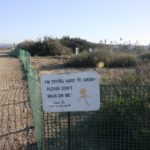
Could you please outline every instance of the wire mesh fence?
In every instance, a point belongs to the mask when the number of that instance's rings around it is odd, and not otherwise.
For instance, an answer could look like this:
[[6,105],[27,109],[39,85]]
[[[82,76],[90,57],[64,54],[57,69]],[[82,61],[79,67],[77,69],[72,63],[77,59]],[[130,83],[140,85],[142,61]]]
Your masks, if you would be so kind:
[[28,53],[23,51],[19,52],[19,56],[27,73],[28,87],[29,96],[33,115],[35,130],[36,138],[38,145],[38,149],[53,150],[150,150],[150,85],[100,85],[100,93],[101,107],[99,111],[89,112],[48,113],[42,112],[41,104],[40,85],[35,72],[30,63],[30,54],[25,54]]
[[33,68],[30,61],[30,54],[26,51],[17,49],[13,51],[12,50],[11,55],[19,57],[22,63],[26,79],[27,79],[28,88],[28,92],[30,104],[32,111],[33,121],[35,129],[35,136],[37,144],[39,150],[42,149],[42,119],[41,102],[40,85],[38,80],[37,77],[36,71]]
[[42,130],[41,132],[42,126],[42,119],[41,104],[40,86],[36,79],[34,78],[30,75],[32,74],[28,75],[28,88],[29,98],[32,110],[33,120],[35,128],[36,139],[37,145],[38,143],[38,148],[41,149],[42,143],[41,144],[42,136]]
[[[101,99],[101,107],[99,111],[93,112],[80,112],[70,113],[70,122],[71,126],[69,130],[70,130],[70,142],[71,144],[70,149],[73,150],[150,150],[150,86],[129,86],[113,85],[115,86],[107,85],[103,85],[100,87]],[[58,150],[68,150],[68,113],[44,113],[43,122],[44,141],[45,149]]]

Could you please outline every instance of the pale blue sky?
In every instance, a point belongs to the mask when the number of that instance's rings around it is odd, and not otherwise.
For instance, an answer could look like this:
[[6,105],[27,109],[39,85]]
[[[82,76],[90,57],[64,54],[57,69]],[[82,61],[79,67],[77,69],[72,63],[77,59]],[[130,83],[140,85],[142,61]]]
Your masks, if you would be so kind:
[[150,0],[0,0],[0,43],[3,42],[8,43],[6,42],[16,43],[24,40],[41,38],[46,35],[60,38],[65,35],[69,35],[71,37],[78,37],[94,42],[98,42],[101,40],[107,39],[107,41],[119,41],[121,36],[124,40],[134,42],[137,40],[142,44],[150,44]]

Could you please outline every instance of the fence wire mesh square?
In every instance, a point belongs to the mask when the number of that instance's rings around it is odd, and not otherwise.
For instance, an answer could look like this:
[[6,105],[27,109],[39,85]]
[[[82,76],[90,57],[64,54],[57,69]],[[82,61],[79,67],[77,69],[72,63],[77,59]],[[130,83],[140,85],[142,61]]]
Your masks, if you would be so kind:
[[[134,85],[130,86],[124,85],[125,86],[117,85],[100,85],[101,107],[99,111],[93,112],[73,112],[69,113],[69,119],[68,117],[68,113],[43,113],[43,143],[46,150],[101,150],[150,150],[150,86],[140,86]],[[68,120],[71,126],[68,129]]]

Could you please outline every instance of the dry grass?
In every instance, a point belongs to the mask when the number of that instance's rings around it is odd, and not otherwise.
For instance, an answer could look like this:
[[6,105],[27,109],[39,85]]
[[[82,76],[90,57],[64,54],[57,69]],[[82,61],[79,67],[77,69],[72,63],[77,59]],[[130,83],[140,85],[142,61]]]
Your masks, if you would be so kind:
[[99,73],[100,77],[100,82],[103,83],[109,83],[120,82],[122,76],[124,76],[124,75],[132,72],[135,70],[132,68],[94,68],[96,67],[91,68],[87,68],[81,67],[83,68],[68,67],[64,66],[64,63],[66,63],[68,59],[72,59],[71,58],[67,56],[68,57],[62,56],[64,57],[32,57],[32,65],[37,69],[39,77],[43,75],[44,74],[54,74],[63,73],[83,71],[95,70]]

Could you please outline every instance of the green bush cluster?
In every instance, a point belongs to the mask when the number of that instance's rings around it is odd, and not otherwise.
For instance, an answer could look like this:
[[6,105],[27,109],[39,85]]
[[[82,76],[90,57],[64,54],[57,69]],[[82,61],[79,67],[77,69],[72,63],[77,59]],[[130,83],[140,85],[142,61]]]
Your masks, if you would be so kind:
[[39,39],[36,41],[25,41],[18,44],[17,47],[19,49],[23,49],[29,52],[30,52],[31,55],[43,56],[47,56],[52,55],[50,56],[56,55],[67,54],[69,55],[73,53],[77,47],[79,48],[80,52],[84,51],[84,50],[88,51],[89,48],[94,48],[98,45],[97,44],[90,42],[87,41],[79,38],[70,38],[69,36],[65,36],[60,39],[56,38],[48,37],[46,36],[42,39],[44,40]]
[[33,56],[35,55],[40,56],[51,56],[65,54],[71,54],[72,52],[72,50],[68,48],[63,46],[60,42],[59,39],[54,39],[50,37],[44,37],[44,39],[43,40],[39,40],[35,42],[33,41],[25,41],[17,45],[17,49],[23,49],[27,51]]
[[112,59],[111,64],[110,62],[109,67],[135,67],[137,63],[138,60],[137,59],[134,55],[130,54],[117,54],[119,55],[114,55],[114,57]]
[[101,49],[99,50],[95,50],[92,54],[87,52],[84,52],[74,56],[71,61],[70,61],[66,64],[67,66],[78,67],[95,67],[99,62],[103,62],[106,68],[107,67],[135,67],[137,63],[137,60],[135,56],[130,54],[119,53],[115,54],[114,52],[110,50]]
[[113,54],[112,50],[109,50],[102,48],[98,49],[95,49],[93,53],[92,52],[92,57],[95,61],[96,59],[95,64],[96,66],[98,62],[104,62],[105,67],[108,67],[112,61],[112,60],[114,56],[114,52]]
[[75,49],[78,47],[81,53],[82,52],[85,50],[87,51],[89,48],[94,48],[98,45],[97,44],[90,42],[87,41],[83,39],[79,38],[70,38],[69,36],[65,36],[60,39],[61,44],[71,49],[72,49],[73,52],[75,52]]
[[35,43],[36,42],[27,40],[25,41],[24,41],[20,43],[16,46],[16,49],[22,49],[27,51],[30,52],[30,55],[35,47]]
[[95,51],[94,53],[89,53],[86,51],[83,52],[78,54],[79,55],[74,55],[71,60],[69,60],[66,64],[66,66],[73,67],[95,67],[99,61],[103,61],[105,64],[105,65],[109,62],[109,58],[106,56],[109,55],[106,51],[101,51],[101,56],[100,54],[99,56],[100,52]]
[[74,55],[72,59],[68,61],[65,65],[69,67],[88,67],[95,66],[95,62],[91,56],[91,54],[90,56],[88,52],[84,52],[77,55]]
[[140,58],[145,61],[150,61],[150,53],[145,53],[141,55]]

